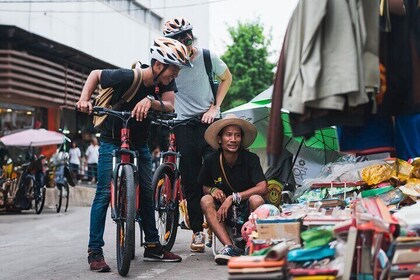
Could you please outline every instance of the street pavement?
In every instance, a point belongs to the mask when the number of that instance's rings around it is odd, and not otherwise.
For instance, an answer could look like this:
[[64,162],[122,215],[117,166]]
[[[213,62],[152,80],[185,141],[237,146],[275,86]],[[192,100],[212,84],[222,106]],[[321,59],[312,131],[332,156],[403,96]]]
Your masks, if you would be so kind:
[[[114,279],[123,278],[117,273],[115,249],[115,225],[110,218],[108,210],[104,251],[107,262],[111,267],[111,273],[98,273],[90,271],[87,262],[87,244],[88,240],[90,207],[74,206],[70,205],[67,213],[56,213],[52,206],[48,205],[40,215],[36,215],[33,210],[15,214],[5,213],[0,213],[0,279],[28,280],[47,279],[47,280],[64,279]],[[206,248],[206,253],[190,253],[189,248],[191,237],[191,231],[179,229],[176,243],[172,251],[181,255],[184,260],[180,263],[149,263],[143,262],[143,249],[139,244],[139,233],[137,229],[136,246],[136,258],[132,261],[129,273],[125,278],[136,279],[228,279],[227,266],[219,266],[214,262],[211,248]]]

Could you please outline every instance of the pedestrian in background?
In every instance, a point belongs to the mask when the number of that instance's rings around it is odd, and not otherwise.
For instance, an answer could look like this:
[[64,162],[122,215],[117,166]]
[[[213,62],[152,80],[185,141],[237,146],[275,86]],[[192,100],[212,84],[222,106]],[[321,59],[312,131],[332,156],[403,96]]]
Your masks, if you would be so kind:
[[99,154],[99,148],[98,141],[96,137],[92,137],[91,143],[88,147],[85,154],[86,158],[86,161],[88,169],[88,182],[91,183],[95,183],[97,179],[97,169]]
[[80,165],[81,161],[80,162],[81,156],[81,152],[75,141],[72,142],[72,146],[69,150],[69,158],[70,168],[75,178],[78,180],[80,179],[79,172]]

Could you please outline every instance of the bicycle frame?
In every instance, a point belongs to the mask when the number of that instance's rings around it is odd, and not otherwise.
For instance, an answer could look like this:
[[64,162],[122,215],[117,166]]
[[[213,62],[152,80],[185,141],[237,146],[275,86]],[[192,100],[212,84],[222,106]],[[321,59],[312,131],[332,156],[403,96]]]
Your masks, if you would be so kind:
[[[176,136],[174,132],[174,128],[179,125],[181,125],[193,122],[200,122],[202,116],[193,116],[189,119],[183,120],[171,120],[167,121],[159,120],[154,124],[163,125],[169,128],[169,146],[167,151],[161,152],[160,157],[160,165],[164,164],[168,166],[173,170],[174,174],[174,180],[173,185],[168,182],[164,185],[171,185],[171,188],[165,188],[163,194],[165,198],[167,205],[173,205],[176,201],[180,207],[183,218],[185,224],[189,224],[186,217],[187,215],[187,211],[185,203],[185,199],[183,191],[181,184],[181,174],[179,168],[180,161],[181,155],[177,150],[176,141]],[[170,180],[169,178],[165,178],[165,180]]]
[[179,169],[179,165],[181,154],[177,152],[176,143],[176,138],[175,134],[172,129],[170,129],[169,142],[169,146],[168,151],[161,152],[160,157],[160,164],[165,164],[169,165],[174,172],[175,178],[173,189],[171,193],[171,189],[167,189],[165,194],[168,200],[172,201],[178,198],[179,202],[180,202],[184,199],[182,190],[181,189],[181,177]]
[[[138,222],[140,229],[140,242],[143,246],[143,237],[141,227],[140,203],[141,199],[140,194],[140,189],[138,177],[138,152],[130,147],[130,129],[128,124],[132,117],[131,111],[117,111],[107,108],[94,106],[93,110],[95,115],[110,115],[118,118],[122,120],[123,124],[121,131],[121,146],[112,151],[112,175],[110,184],[111,202],[111,217],[116,224],[117,264],[119,274],[125,276],[128,272],[130,268],[130,264],[135,255],[135,223]],[[154,118],[153,111],[149,111],[148,117]],[[173,114],[172,118],[177,116]]]
[[155,124],[162,124],[169,128],[169,146],[167,151],[161,152],[160,157],[160,164],[165,164],[169,166],[174,172],[174,184],[171,189],[165,189],[165,194],[168,203],[169,201],[173,202],[177,200],[180,204],[184,199],[184,194],[181,185],[181,175],[179,170],[179,166],[181,155],[177,150],[176,143],[176,136],[174,132],[174,129],[176,126],[192,122],[198,122],[201,120],[201,116],[194,116],[189,119],[183,120],[172,120],[168,121],[158,120]]
[[[141,219],[140,210],[141,206],[140,191],[140,187],[138,181],[138,152],[131,149],[130,142],[130,129],[128,123],[132,117],[131,116],[131,112],[127,111],[115,111],[107,108],[97,107],[93,107],[94,114],[101,115],[107,114],[120,118],[123,122],[123,126],[121,130],[121,145],[119,149],[115,149],[112,153],[112,168],[113,172],[111,182],[111,217],[116,223],[120,218],[117,213],[116,208],[118,196],[117,183],[119,172],[121,172],[124,165],[129,165],[133,168],[135,187],[135,212],[136,210],[135,220],[141,227]],[[159,113],[161,117],[172,118],[176,117],[176,114],[172,113]],[[150,111],[148,116],[153,120],[158,118],[158,116],[154,116],[152,111]],[[140,229],[141,238],[141,242],[143,245],[142,236],[142,232]]]
[[134,177],[136,184],[135,188],[136,198],[136,203],[135,207],[137,215],[136,220],[139,221],[140,217],[139,213],[140,209],[140,189],[137,176],[138,168],[138,155],[137,151],[132,151],[129,143],[130,135],[130,130],[128,126],[128,122],[131,117],[123,120],[123,127],[121,130],[121,145],[119,149],[115,149],[112,153],[112,166],[113,174],[111,182],[111,216],[114,221],[118,220],[120,217],[117,216],[116,209],[117,190],[115,187],[118,176],[118,172],[122,172],[120,166],[128,164],[132,166],[134,173]]

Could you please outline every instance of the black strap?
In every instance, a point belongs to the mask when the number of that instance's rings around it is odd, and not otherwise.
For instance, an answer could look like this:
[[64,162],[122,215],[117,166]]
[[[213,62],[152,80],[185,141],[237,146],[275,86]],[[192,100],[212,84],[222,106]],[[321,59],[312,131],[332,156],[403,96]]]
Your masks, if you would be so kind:
[[120,110],[122,108],[123,104],[130,102],[131,100],[136,94],[139,88],[142,81],[142,73],[141,69],[132,69],[134,76],[133,81],[131,85],[118,101],[112,106],[112,109],[116,110]]
[[210,56],[210,52],[209,49],[204,49],[203,47],[203,54],[205,66],[209,81],[214,98],[214,104],[216,104],[216,95],[214,82],[213,77],[212,68],[212,64]]
[[157,94],[156,96],[159,102],[160,102],[161,110],[163,112],[165,112],[165,107],[166,109],[165,105],[164,105],[161,97],[160,94]]
[[227,184],[230,188],[233,191],[231,192],[236,192],[230,183],[225,172],[224,166],[223,163],[223,159],[222,159],[223,157],[222,152],[220,152],[219,161],[222,173],[225,180]]

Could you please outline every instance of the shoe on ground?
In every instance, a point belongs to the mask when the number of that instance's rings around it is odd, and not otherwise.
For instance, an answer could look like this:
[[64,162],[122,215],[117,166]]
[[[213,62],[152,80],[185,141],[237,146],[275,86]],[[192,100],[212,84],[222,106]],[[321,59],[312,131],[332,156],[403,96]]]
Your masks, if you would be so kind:
[[186,221],[181,221],[180,225],[181,229],[190,230],[190,229],[185,222]]
[[146,243],[145,246],[144,253],[144,257],[143,261],[148,262],[180,262],[182,261],[182,257],[173,253],[167,251],[158,243]]
[[111,270],[110,268],[105,261],[104,256],[102,252],[94,251],[88,251],[88,262],[90,266],[90,270],[98,272],[108,272]]
[[215,257],[215,262],[220,265],[226,265],[231,258],[234,257],[242,255],[243,253],[240,249],[232,245],[227,245],[225,246],[219,250],[218,254]]
[[195,232],[192,237],[192,241],[190,247],[191,252],[200,252],[200,253],[204,252],[205,248],[205,234],[202,232]]

